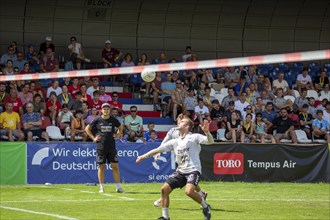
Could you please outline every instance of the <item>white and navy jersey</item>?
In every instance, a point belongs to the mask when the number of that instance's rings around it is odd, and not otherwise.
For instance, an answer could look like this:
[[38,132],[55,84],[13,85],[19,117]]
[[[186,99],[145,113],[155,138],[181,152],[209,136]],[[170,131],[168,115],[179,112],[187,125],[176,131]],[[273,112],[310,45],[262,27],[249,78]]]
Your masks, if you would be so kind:
[[190,173],[194,171],[197,171],[201,173],[201,164],[199,156],[201,149],[201,144],[209,144],[207,137],[203,135],[199,134],[195,134],[189,133],[183,138],[179,138],[171,140],[158,147],[163,152],[167,152],[173,150],[176,156],[176,163],[178,164],[177,171],[184,173]]

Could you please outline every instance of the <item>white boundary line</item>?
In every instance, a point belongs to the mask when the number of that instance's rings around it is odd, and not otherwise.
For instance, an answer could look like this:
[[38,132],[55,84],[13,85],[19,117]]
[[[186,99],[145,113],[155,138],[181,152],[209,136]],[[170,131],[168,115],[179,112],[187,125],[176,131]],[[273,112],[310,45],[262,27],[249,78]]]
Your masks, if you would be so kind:
[[76,218],[72,218],[67,216],[65,216],[54,214],[47,213],[43,212],[39,212],[25,209],[15,208],[16,207],[2,206],[1,204],[0,208],[10,210],[23,212],[28,213],[42,215],[49,216],[61,219],[76,220],[77,220]]
[[[330,204],[330,200],[318,199],[311,199],[313,200],[305,199],[298,199],[300,198],[292,199],[287,199],[267,198],[215,198],[213,199],[211,198],[206,199],[209,201],[268,201],[273,202],[271,201],[280,202],[329,202]],[[119,197],[114,197],[111,199],[97,199],[77,200],[28,200],[24,201],[20,200],[6,201],[1,201],[1,203],[32,203],[51,202],[66,202],[70,203],[75,202],[75,203],[82,202],[87,202],[108,201],[116,201],[117,203]],[[139,198],[132,199],[128,198],[129,200],[134,201],[145,201],[143,200],[150,201],[154,201],[155,199],[156,198],[151,198],[147,199],[143,198],[137,199]],[[170,200],[175,201],[188,201],[192,199],[188,198],[170,198]]]

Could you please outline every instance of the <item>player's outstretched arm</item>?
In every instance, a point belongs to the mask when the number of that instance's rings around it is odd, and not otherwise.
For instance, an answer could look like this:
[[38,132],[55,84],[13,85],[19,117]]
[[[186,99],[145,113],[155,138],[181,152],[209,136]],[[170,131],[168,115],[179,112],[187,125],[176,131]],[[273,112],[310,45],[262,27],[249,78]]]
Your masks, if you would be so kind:
[[143,160],[147,158],[152,157],[152,156],[161,152],[159,148],[155,148],[157,149],[154,149],[148,152],[147,153],[137,157],[136,162],[137,163],[139,163]]

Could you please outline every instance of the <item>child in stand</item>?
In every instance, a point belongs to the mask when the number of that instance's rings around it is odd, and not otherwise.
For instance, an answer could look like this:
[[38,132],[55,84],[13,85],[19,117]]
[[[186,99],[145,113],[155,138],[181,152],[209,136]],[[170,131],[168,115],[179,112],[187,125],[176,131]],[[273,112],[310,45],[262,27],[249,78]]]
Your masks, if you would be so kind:
[[153,130],[149,132],[150,136],[150,139],[146,142],[161,142],[161,141],[157,139],[157,134],[155,130]]
[[[148,122],[147,126],[148,130],[144,133],[143,141],[146,142],[148,142],[150,138],[150,135],[151,131],[155,131],[154,129],[155,125],[154,122]],[[157,138],[157,131],[156,133],[156,140]]]
[[260,139],[261,143],[265,143],[265,139],[270,139],[272,143],[276,143],[275,139],[272,134],[267,134],[266,130],[266,126],[264,122],[262,120],[262,115],[261,113],[257,113],[256,116],[254,131],[254,132],[256,135],[257,139]]

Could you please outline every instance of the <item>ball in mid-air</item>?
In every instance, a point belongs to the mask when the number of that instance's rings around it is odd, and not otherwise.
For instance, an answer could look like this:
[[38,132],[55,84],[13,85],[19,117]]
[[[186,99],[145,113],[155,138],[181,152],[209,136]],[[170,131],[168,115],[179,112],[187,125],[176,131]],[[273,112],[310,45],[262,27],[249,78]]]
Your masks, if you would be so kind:
[[153,71],[147,70],[145,70],[141,72],[141,78],[146,82],[152,82],[155,78],[156,77],[156,73]]

